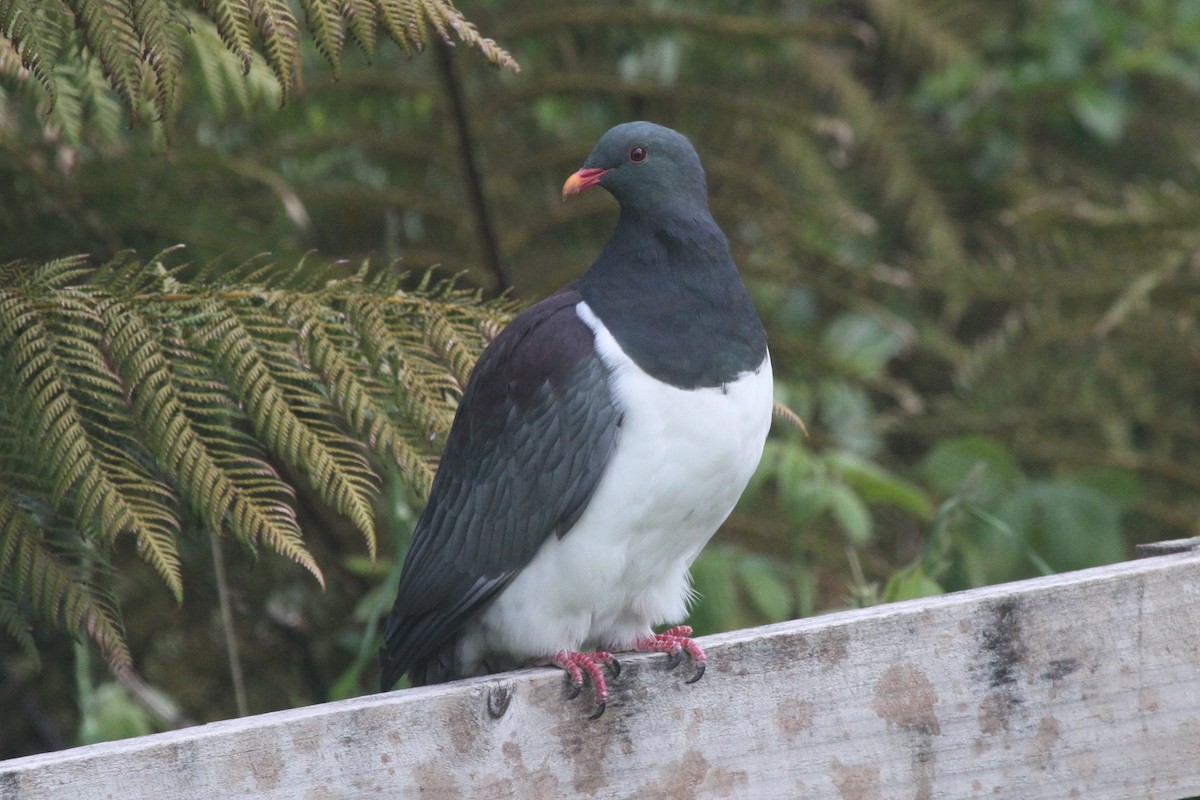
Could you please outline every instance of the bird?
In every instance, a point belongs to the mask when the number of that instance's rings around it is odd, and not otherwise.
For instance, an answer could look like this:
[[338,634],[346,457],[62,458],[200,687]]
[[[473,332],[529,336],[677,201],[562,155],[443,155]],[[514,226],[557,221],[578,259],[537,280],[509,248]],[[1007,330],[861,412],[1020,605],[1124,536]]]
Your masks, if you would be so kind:
[[691,141],[677,131],[643,120],[611,127],[562,189],[563,201],[595,186],[608,190],[620,207],[615,230],[592,265],[580,277],[518,315],[483,349],[462,393],[425,507],[415,527],[380,652],[383,692],[407,673],[413,685],[425,685],[534,665],[555,665],[565,670],[574,699],[588,679],[594,694],[593,720],[604,712],[609,696],[607,673],[619,677],[617,652],[667,652],[672,669],[687,655],[696,669],[688,684],[703,676],[708,659],[683,621],[693,596],[688,568],[737,503],[761,457],[773,407],[772,367],[764,328],[731,256],[728,240],[710,213],[705,173]]

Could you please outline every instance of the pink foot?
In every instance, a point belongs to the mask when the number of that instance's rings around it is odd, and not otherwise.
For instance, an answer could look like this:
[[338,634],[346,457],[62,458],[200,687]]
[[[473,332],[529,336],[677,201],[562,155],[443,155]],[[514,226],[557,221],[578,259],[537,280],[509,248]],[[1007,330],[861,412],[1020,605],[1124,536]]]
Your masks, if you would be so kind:
[[694,683],[703,677],[706,667],[706,656],[703,650],[691,637],[693,632],[690,626],[680,625],[663,632],[651,635],[635,643],[634,650],[641,652],[664,652],[672,656],[668,669],[673,669],[680,664],[685,651],[696,667],[696,672],[686,683]]
[[601,664],[612,670],[614,678],[620,675],[620,664],[608,651],[598,651],[586,653],[559,651],[550,662],[566,671],[573,689],[569,699],[573,699],[579,695],[582,689],[585,672],[593,685],[596,703],[596,709],[589,718],[593,720],[598,718],[604,713],[608,697],[607,682]]

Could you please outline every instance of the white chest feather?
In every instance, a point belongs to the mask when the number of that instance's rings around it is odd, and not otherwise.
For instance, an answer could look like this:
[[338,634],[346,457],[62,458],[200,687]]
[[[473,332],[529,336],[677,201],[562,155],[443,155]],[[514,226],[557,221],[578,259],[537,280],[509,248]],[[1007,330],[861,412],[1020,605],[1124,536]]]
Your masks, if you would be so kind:
[[583,302],[575,310],[595,334],[597,350],[614,372],[613,389],[625,414],[615,451],[585,513],[563,538],[550,537],[531,561],[478,620],[464,631],[458,654],[467,668],[484,653],[502,653],[521,660],[584,647],[627,648],[657,625],[683,621],[690,593],[688,567],[732,510],[759,461],[770,422],[772,402],[772,374],[769,356],[753,371],[722,387],[687,391],[665,385],[641,371]]

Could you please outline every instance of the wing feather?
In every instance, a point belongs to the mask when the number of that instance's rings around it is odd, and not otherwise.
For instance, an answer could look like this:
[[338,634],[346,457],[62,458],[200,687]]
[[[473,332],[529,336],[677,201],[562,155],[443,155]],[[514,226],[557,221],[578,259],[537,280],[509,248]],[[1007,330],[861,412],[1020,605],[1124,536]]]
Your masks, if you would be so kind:
[[456,678],[447,648],[466,621],[479,612],[528,564],[549,535],[564,536],[578,519],[596,487],[614,448],[622,418],[609,386],[609,369],[595,353],[593,335],[574,310],[581,297],[570,287],[532,307],[511,323],[485,350],[473,372],[455,418],[425,510],[417,524],[381,649],[382,688],[386,690],[405,672],[417,683]]

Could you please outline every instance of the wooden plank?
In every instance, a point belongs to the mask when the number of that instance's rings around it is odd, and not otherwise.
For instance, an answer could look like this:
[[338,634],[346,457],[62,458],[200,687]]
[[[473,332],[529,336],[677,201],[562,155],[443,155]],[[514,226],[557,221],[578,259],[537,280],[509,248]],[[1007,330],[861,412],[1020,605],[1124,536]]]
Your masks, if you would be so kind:
[[1182,798],[1200,794],[1200,555],[1149,558],[1132,563],[709,637],[710,668],[703,680],[690,686],[664,668],[665,656],[627,656],[606,715],[589,723],[587,696],[568,703],[561,673],[545,669],[315,706],[0,763],[0,797],[13,800],[40,798],[404,798],[713,797],[882,799],[887,798],[1121,798]]

